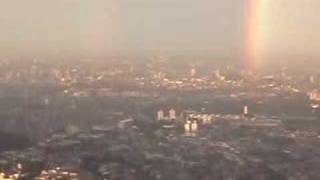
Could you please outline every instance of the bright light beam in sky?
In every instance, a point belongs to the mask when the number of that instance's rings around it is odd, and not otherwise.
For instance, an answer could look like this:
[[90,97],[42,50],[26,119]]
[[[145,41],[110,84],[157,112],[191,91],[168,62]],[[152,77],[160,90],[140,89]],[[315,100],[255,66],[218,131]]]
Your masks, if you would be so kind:
[[267,22],[267,11],[268,7],[265,3],[265,0],[246,0],[245,8],[244,13],[245,22],[245,26],[244,33],[245,31],[244,40],[244,55],[243,60],[244,66],[247,70],[251,71],[255,71],[260,66],[262,62],[263,46],[264,42],[265,26]]

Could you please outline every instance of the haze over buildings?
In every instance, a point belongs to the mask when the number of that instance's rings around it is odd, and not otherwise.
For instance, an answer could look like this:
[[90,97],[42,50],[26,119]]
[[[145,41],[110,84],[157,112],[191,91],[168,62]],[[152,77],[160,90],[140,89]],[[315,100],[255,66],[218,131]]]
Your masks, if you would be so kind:
[[319,0],[97,0],[2,0],[0,6],[0,180],[45,180],[56,179],[73,180],[77,179],[92,180],[110,179],[115,180],[195,180],[318,180],[320,163],[320,115],[320,56],[318,52],[320,39]]

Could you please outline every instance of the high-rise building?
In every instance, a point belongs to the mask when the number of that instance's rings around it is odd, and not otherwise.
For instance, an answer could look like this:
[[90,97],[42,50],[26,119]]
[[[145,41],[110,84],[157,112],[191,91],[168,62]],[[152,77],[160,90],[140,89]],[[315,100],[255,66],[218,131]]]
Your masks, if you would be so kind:
[[163,120],[164,118],[164,111],[163,110],[159,110],[157,113],[157,120]]
[[176,118],[176,111],[174,109],[170,109],[169,112],[169,119],[171,120],[175,120]]
[[243,110],[243,114],[244,116],[248,116],[249,114],[248,106],[244,106]]
[[196,75],[196,71],[193,67],[190,72],[191,77],[194,77]]
[[197,121],[193,121],[191,125],[191,131],[193,132],[197,132],[198,130],[198,125]]
[[196,121],[192,121],[188,120],[185,124],[184,126],[186,134],[187,133],[194,133],[198,131],[198,122]]
[[185,123],[184,126],[185,132],[191,132],[191,130],[190,123]]

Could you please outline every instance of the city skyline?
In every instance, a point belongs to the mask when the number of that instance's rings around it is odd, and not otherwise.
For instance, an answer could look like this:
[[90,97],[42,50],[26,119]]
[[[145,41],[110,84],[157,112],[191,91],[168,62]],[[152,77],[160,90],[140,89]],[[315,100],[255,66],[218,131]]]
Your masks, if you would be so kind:
[[320,180],[319,166],[320,142],[320,57],[318,39],[320,41],[319,0],[96,0],[3,0],[0,4],[0,158],[0,180],[51,180],[55,179],[74,180],[262,180]]

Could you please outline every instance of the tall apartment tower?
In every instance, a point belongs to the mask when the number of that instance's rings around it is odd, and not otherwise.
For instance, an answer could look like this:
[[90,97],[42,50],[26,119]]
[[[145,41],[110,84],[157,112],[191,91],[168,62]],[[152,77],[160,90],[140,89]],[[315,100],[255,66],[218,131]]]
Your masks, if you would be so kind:
[[157,113],[157,120],[163,120],[164,118],[164,111],[163,110],[159,110]]
[[176,119],[176,111],[174,109],[170,109],[169,112],[169,119],[172,120]]
[[243,111],[243,115],[245,116],[249,115],[249,111],[248,106],[244,106]]

